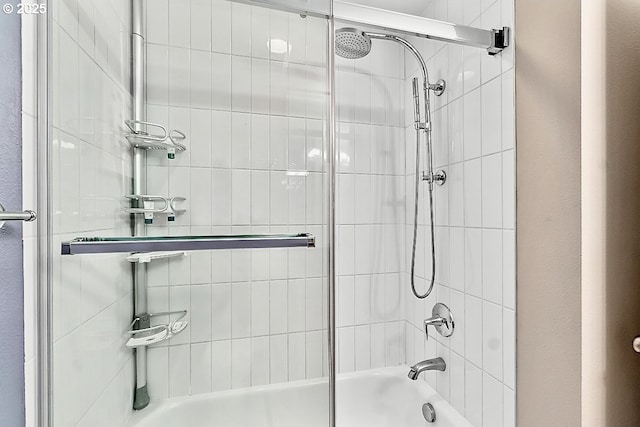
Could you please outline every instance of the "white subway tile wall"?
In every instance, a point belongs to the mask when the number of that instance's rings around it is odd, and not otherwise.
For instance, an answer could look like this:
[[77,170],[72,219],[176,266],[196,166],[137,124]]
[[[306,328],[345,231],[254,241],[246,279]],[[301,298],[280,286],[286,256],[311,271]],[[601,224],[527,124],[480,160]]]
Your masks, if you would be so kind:
[[[435,188],[437,265],[436,270],[436,288],[432,296],[418,303],[410,293],[408,279],[402,282],[406,304],[406,363],[410,365],[424,359],[446,354],[447,372],[426,375],[426,379],[462,414],[476,427],[515,427],[515,147],[513,47],[493,57],[480,50],[421,39],[411,38],[427,61],[431,82],[444,77],[447,81],[446,96],[432,98],[434,132],[434,164],[447,172],[447,184]],[[489,29],[513,25],[513,0],[465,1],[433,0],[421,16]],[[414,166],[414,136],[411,110],[410,79],[419,76],[416,62],[405,54],[405,129],[407,153],[406,174],[406,245],[407,251],[405,272],[409,270],[412,223]],[[456,318],[456,330],[452,337],[444,338],[431,329],[428,343],[424,339],[422,321],[429,316],[435,302],[446,303]],[[427,191],[421,192],[419,240],[418,273],[421,283],[430,276],[430,248],[427,240],[429,225]],[[422,169],[428,169],[424,155]]]
[[162,153],[149,152],[147,174],[149,193],[187,197],[187,213],[177,217],[173,225],[160,218],[147,228],[152,235],[309,232],[317,237],[316,249],[235,250],[192,253],[183,258],[153,262],[149,268],[149,310],[189,310],[190,324],[181,335],[149,348],[149,388],[155,399],[327,376],[326,325],[326,294],[323,226],[325,219],[323,160],[326,101],[326,50],[327,28],[325,20],[220,0],[160,0],[147,7],[148,96],[147,103],[148,120],[167,124],[186,133],[188,150],[169,162]]

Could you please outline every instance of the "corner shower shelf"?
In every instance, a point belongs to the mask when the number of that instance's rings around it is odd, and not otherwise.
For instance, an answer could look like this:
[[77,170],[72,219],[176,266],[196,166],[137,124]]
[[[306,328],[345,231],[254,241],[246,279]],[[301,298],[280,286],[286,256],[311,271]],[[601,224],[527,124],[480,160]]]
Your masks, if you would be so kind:
[[176,251],[217,250],[222,249],[285,248],[302,247],[311,248],[315,247],[315,237],[307,233],[296,234],[244,235],[194,236],[148,237],[80,237],[61,244],[61,255],[109,253],[136,252]]
[[[185,330],[189,321],[183,320],[187,314],[187,310],[156,313],[151,313],[148,315],[150,319],[161,317],[167,317],[169,322],[156,325],[141,329],[135,329],[141,319],[140,317],[135,317],[129,328],[128,334],[131,336],[127,342],[125,347],[134,348],[154,344],[169,339]],[[171,316],[178,316],[176,320],[171,321]]]
[[186,135],[182,132],[174,129],[169,131],[163,126],[156,123],[134,120],[125,120],[125,123],[131,132],[126,135],[127,139],[133,147],[150,150],[166,150],[169,159],[175,159],[175,152],[181,152],[186,150],[186,146],[182,142],[186,139]]
[[146,252],[136,253],[132,254],[125,259],[132,263],[148,263],[155,260],[186,256],[188,254],[184,251],[160,251],[156,252]]

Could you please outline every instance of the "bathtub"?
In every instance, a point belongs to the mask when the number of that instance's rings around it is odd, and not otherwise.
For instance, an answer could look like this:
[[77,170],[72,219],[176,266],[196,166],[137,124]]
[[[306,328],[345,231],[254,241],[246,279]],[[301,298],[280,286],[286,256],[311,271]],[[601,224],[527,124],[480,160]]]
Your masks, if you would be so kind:
[[[145,410],[137,412],[130,418],[129,427],[322,427],[328,426],[328,382],[325,378],[204,394],[187,397],[173,398],[151,403]],[[424,381],[412,381],[407,378],[408,367],[393,367],[339,375],[336,386],[336,414],[338,427],[406,427],[423,426],[446,427],[473,427]],[[438,419],[429,425],[422,416],[422,404],[429,402],[434,406]]]

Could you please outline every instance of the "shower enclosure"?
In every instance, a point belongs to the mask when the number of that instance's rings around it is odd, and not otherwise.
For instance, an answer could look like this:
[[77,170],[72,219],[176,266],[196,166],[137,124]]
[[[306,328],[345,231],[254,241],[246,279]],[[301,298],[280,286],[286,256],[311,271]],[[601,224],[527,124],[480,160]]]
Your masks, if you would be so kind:
[[48,2],[48,14],[39,20],[41,58],[40,127],[46,147],[40,153],[41,181],[40,244],[44,255],[39,299],[40,321],[39,421],[44,426],[205,426],[214,423],[248,426],[414,425],[435,414],[441,426],[515,426],[515,340],[513,67],[511,43],[512,0],[405,2],[362,0],[354,3],[326,0],[124,0]]

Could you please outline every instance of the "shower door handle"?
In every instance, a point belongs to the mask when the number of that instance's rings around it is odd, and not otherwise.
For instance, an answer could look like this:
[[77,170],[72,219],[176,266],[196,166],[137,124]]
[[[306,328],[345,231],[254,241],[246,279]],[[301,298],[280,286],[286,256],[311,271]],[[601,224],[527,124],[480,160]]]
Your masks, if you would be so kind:
[[31,210],[27,210],[20,212],[9,212],[5,211],[4,207],[0,203],[0,228],[4,227],[4,221],[21,221],[30,222],[34,221],[37,217],[35,212]]

